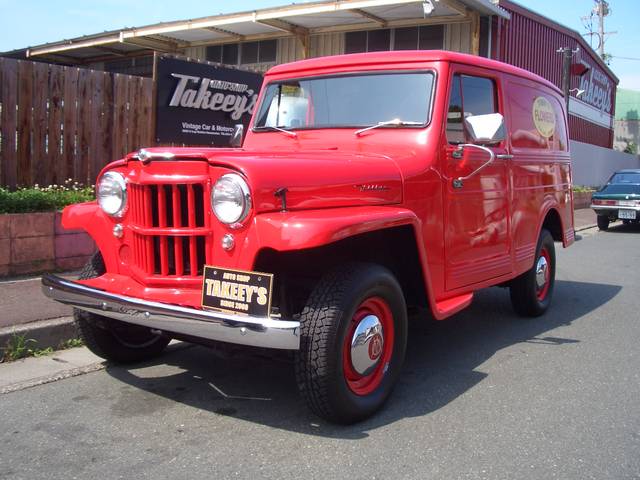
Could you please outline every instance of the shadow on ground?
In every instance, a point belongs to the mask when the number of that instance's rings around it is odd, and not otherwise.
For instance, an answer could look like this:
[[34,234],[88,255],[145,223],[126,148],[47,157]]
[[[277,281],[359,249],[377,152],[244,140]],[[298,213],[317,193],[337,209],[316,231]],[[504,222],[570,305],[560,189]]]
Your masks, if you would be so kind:
[[[557,327],[579,321],[585,315],[611,300],[621,290],[620,286],[557,280],[554,305],[544,316],[534,319],[519,318],[512,311],[507,290],[496,288],[480,291],[469,309],[444,322],[414,320],[411,325],[407,357],[403,374],[393,395],[383,410],[367,421],[348,427],[335,426],[319,420],[306,409],[299,396],[296,388],[291,357],[284,354],[274,356],[246,351],[224,358],[212,350],[201,347],[183,348],[167,354],[155,361],[129,368],[111,366],[106,369],[111,376],[140,390],[139,396],[157,395],[217,415],[231,416],[245,421],[312,435],[351,439],[366,437],[369,431],[407,417],[423,416],[444,406],[483,380],[488,375],[475,369],[499,350],[522,342],[559,346],[578,341],[546,334]],[[136,406],[119,404],[116,414],[136,416],[137,412],[127,412],[127,408],[137,409],[144,400]]]
[[634,223],[624,224],[621,222],[615,222],[614,224],[610,224],[608,230],[605,232],[618,233],[640,233],[640,223]]

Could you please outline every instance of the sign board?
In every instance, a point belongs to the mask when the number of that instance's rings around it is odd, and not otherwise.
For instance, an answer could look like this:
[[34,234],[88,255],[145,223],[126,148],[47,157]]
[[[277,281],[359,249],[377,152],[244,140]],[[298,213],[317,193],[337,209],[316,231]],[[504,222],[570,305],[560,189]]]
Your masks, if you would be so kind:
[[200,145],[228,147],[236,124],[242,123],[247,127],[256,104],[257,98],[262,81],[262,76],[256,73],[223,67],[212,64],[189,61],[168,56],[158,56],[156,63],[156,143],[173,143],[189,145]]

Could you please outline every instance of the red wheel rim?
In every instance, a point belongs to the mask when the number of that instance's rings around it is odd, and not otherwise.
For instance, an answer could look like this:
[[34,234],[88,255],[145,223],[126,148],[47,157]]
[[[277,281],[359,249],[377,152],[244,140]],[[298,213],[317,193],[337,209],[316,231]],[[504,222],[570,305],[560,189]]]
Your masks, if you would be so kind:
[[[393,352],[394,338],[394,325],[392,312],[385,300],[379,297],[370,297],[361,303],[357,308],[349,324],[344,341],[342,354],[343,362],[343,374],[348,387],[354,394],[363,396],[370,394],[378,388],[382,381],[387,370]],[[365,375],[358,373],[353,366],[352,355],[352,340],[358,326],[362,320],[371,315],[376,316],[382,327],[383,338],[382,351],[378,353],[379,343],[370,343],[369,355],[379,355],[377,362],[373,371]]]
[[[551,271],[551,259],[548,250],[543,246],[541,250],[540,255],[536,263],[536,293],[538,301],[543,302],[547,295],[550,287]],[[539,279],[542,275],[544,282],[541,286]],[[541,273],[541,264],[544,267]]]

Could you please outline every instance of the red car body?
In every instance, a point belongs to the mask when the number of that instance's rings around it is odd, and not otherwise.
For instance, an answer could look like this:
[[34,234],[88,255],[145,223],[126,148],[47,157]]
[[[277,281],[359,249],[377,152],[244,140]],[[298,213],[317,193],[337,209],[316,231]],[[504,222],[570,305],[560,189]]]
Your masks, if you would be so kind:
[[[568,148],[565,103],[560,91],[549,82],[529,72],[488,59],[442,51],[399,51],[317,58],[274,67],[266,74],[258,105],[262,103],[267,85],[292,79],[383,72],[430,72],[434,77],[430,116],[426,125],[408,128],[377,128],[355,135],[355,128],[298,129],[293,136],[279,131],[255,129],[256,112],[241,148],[151,148],[146,151],[164,159],[142,162],[134,152],[102,170],[120,172],[129,184],[127,212],[120,219],[109,216],[94,202],[66,207],[62,225],[71,229],[83,228],[93,237],[103,258],[106,273],[77,283],[113,294],[194,309],[202,309],[202,264],[233,270],[274,272],[275,298],[287,297],[286,278],[300,272],[310,286],[329,267],[350,258],[363,259],[390,265],[405,292],[407,303],[424,304],[439,321],[470,305],[475,290],[505,284],[535,268],[537,247],[543,228],[566,247],[574,241],[570,156]],[[497,156],[486,167],[487,152],[471,148],[456,156],[460,141],[452,142],[447,121],[464,117],[451,107],[454,85],[459,81],[464,94],[465,82],[471,77],[485,79],[493,86],[495,110],[505,118],[503,140],[483,145]],[[251,189],[252,206],[248,218],[239,225],[223,225],[211,212],[209,197],[217,178],[228,172],[240,173]],[[164,221],[167,198],[188,203],[189,217],[178,230]],[[226,233],[234,236],[235,248],[223,249],[220,241]],[[113,236],[114,226],[123,225],[121,237]],[[455,180],[469,176],[462,185]]]

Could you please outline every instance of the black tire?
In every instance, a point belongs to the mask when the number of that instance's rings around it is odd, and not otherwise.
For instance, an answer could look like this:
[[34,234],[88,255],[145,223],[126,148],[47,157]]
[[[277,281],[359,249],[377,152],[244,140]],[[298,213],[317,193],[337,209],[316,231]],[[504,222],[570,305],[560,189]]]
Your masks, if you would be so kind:
[[[348,424],[363,420],[380,409],[391,393],[400,373],[406,350],[407,328],[407,310],[401,287],[391,272],[380,265],[360,263],[345,265],[325,275],[314,289],[301,315],[301,346],[295,361],[297,383],[302,396],[312,411],[322,418],[335,423]],[[353,363],[347,342],[355,333],[355,327],[364,317],[357,319],[355,315],[365,315],[367,308],[379,308],[388,313],[379,315],[384,326],[382,337],[388,340],[392,335],[393,341],[378,343],[378,353],[372,355],[373,339],[367,347],[371,361],[376,362],[373,373],[364,375],[361,380],[356,381],[347,377]],[[354,386],[357,382],[364,382],[363,388]],[[366,383],[370,377],[371,383]]]
[[[545,313],[551,303],[555,282],[556,259],[555,254],[554,240],[549,230],[543,229],[540,234],[536,250],[535,260],[532,268],[510,282],[510,297],[514,309],[519,315],[529,317],[536,317]],[[540,272],[545,276],[544,288],[539,286],[536,279],[540,262],[543,257],[547,267],[548,276],[544,275],[544,271]]]
[[608,229],[610,221],[609,217],[605,215],[598,215],[597,218],[597,225],[599,229],[600,230],[605,231]]
[[[161,335],[153,334],[150,329],[129,324],[74,308],[74,320],[80,336],[84,343],[95,355],[117,363],[134,363],[152,358],[160,354],[171,340]],[[80,273],[79,280],[94,278],[106,272],[102,256],[98,251],[88,262]]]

